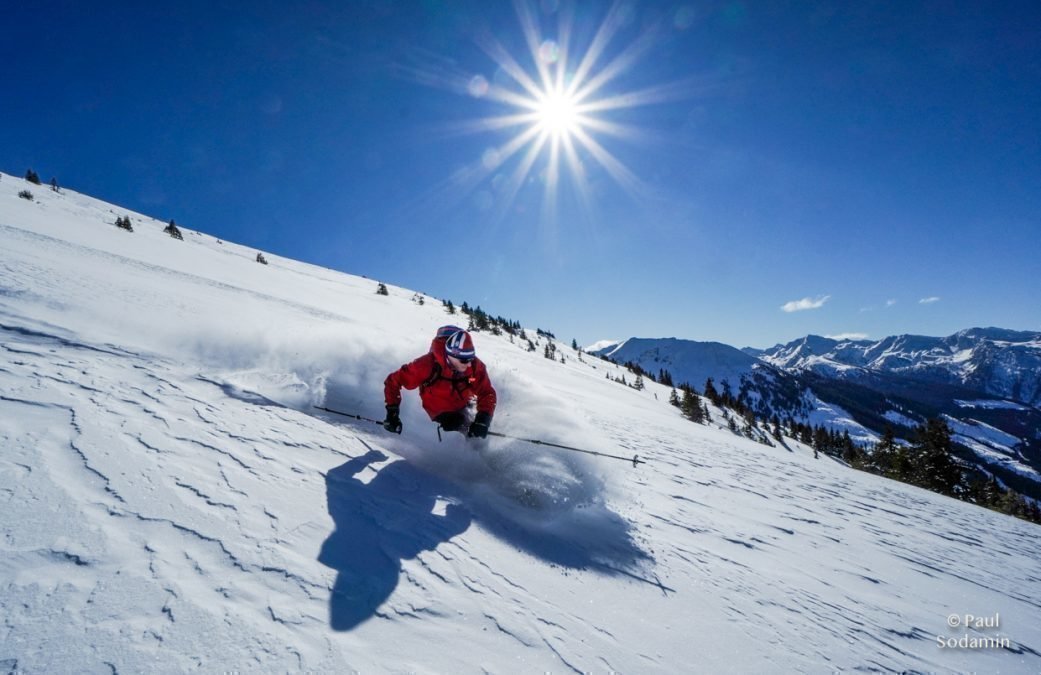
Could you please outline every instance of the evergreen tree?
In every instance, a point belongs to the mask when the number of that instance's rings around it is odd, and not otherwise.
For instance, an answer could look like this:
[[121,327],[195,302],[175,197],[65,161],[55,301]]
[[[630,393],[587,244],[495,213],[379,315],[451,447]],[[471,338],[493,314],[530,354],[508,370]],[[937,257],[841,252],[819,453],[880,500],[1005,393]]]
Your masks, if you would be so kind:
[[681,402],[678,395],[677,390],[673,387],[671,391],[669,401],[670,405],[677,407],[681,407]]
[[851,465],[858,464],[861,458],[861,454],[855,443],[851,440],[848,430],[844,430],[842,437],[839,442],[839,446],[844,460]]
[[389,296],[389,291],[386,285],[382,282],[378,282],[377,291],[376,289],[376,294],[385,296]]
[[887,425],[884,431],[883,437],[879,443],[875,446],[870,459],[867,464],[867,468],[873,472],[882,475],[888,475],[895,462],[897,446],[895,439],[893,428]]
[[704,422],[703,412],[700,397],[690,388],[685,388],[683,398],[680,406],[683,415],[692,421],[698,423]]
[[730,407],[734,408],[735,406],[736,400],[733,395],[731,385],[727,379],[722,379],[722,391],[720,394],[720,398]]
[[814,428],[813,435],[813,446],[815,450],[827,454],[830,448],[830,441],[828,433],[823,426],[818,425]]
[[1037,502],[1031,501],[1028,505],[1027,513],[1026,515],[1028,519],[1036,523],[1041,523],[1041,508],[1039,508]]
[[1001,510],[1006,514],[1019,517],[1025,516],[1027,511],[1027,506],[1025,501],[1021,495],[1010,489],[1005,494],[1001,502]]
[[706,380],[704,387],[704,396],[715,405],[719,406],[720,399],[719,394],[716,389],[713,382],[713,378],[709,377]]
[[166,228],[164,228],[164,232],[170,235],[172,238],[183,241],[183,236],[179,229],[176,225],[174,220],[172,218],[171,220]]
[[60,193],[60,190],[57,181],[55,177],[52,177],[50,183],[52,191],[56,193]]
[[842,454],[843,460],[853,467],[859,468],[862,459],[859,451],[853,443],[847,446],[844,446]]
[[577,341],[578,340],[573,338],[572,345],[571,343],[571,348],[576,351],[580,350],[579,349]]
[[941,419],[930,419],[924,427],[920,427],[915,448],[919,456],[919,465],[916,472],[916,483],[931,490],[950,496],[955,496],[962,482],[962,471],[953,458],[950,431],[945,421]]
[[993,476],[992,476],[984,483],[981,496],[983,504],[990,507],[996,507],[1000,504],[1004,491]]
[[906,445],[900,445],[895,448],[892,462],[889,469],[887,476],[894,479],[910,483],[914,483],[915,477],[914,463],[911,450]]
[[634,389],[642,391],[645,387],[645,385],[642,374],[638,373],[634,381],[633,385],[632,385]]
[[41,185],[41,181],[37,173],[30,168],[26,171],[25,180],[32,183],[37,185]]

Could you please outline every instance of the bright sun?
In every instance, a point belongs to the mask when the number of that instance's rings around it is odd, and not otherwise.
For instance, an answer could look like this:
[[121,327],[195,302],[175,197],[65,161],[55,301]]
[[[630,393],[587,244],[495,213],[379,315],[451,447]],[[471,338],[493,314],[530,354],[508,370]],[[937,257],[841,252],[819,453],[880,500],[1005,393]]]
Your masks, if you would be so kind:
[[514,2],[529,54],[515,56],[487,32],[477,42],[498,67],[492,82],[484,76],[423,69],[416,72],[422,81],[441,85],[500,106],[500,114],[479,118],[457,127],[463,133],[515,131],[513,135],[486,149],[479,160],[453,175],[451,186],[468,193],[491,178],[494,190],[485,203],[494,202],[502,215],[533,176],[544,184],[544,212],[554,214],[559,184],[565,171],[583,204],[591,208],[594,198],[588,171],[597,167],[632,194],[641,193],[645,189],[641,180],[600,142],[605,137],[631,139],[644,134],[640,130],[603,118],[612,112],[687,97],[687,85],[678,82],[619,93],[606,92],[624,74],[631,72],[637,60],[651,50],[659,37],[656,26],[646,24],[632,42],[620,49],[610,49],[612,41],[633,21],[628,3],[614,2],[584,50],[572,55],[573,10],[560,9],[555,39],[542,35],[537,5],[525,0]]
[[536,101],[537,106],[535,110],[538,125],[543,132],[558,138],[565,137],[569,138],[580,129],[582,121],[577,103],[568,92],[559,89],[549,92],[543,92]]

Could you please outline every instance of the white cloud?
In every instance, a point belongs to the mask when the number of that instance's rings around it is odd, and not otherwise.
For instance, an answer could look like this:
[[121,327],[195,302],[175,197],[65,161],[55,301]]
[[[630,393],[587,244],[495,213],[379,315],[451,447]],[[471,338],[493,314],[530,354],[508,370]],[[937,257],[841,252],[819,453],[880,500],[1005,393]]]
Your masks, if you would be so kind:
[[888,299],[885,304],[886,308],[891,307],[898,303],[896,299]]
[[583,351],[590,353],[609,347],[619,345],[621,341],[615,340],[601,340],[583,348]]
[[931,304],[940,301],[941,298],[936,296],[930,296],[932,297],[927,297],[919,300],[919,304]]
[[785,303],[781,308],[785,312],[794,312],[820,308],[830,299],[831,295],[824,295],[815,299],[809,297]]
[[834,335],[826,335],[827,338],[840,341],[853,340],[866,340],[870,337],[867,333],[848,332]]

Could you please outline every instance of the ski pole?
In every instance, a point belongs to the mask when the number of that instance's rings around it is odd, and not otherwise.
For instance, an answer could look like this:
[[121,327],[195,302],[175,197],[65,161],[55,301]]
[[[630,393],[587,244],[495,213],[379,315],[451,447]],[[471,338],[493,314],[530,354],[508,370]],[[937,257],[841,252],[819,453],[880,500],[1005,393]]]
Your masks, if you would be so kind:
[[[647,462],[641,459],[635,454],[631,458],[572,447],[541,440],[521,438],[488,430],[488,435],[557,448],[603,457],[631,461],[634,467]],[[321,406],[314,406],[314,408],[335,414],[380,425],[384,425],[382,421]],[[440,440],[440,427],[438,427],[438,434]]]
[[647,463],[645,460],[639,459],[635,453],[631,458],[588,450],[573,447],[535,439],[531,439],[521,438],[504,434],[498,432],[488,431],[488,435],[531,443],[537,445],[543,445],[602,457],[618,459],[626,461],[631,461],[635,469],[638,464]]
[[383,421],[377,420],[359,415],[344,412],[321,406],[314,406],[314,408],[335,414],[359,420],[374,423],[383,426]]

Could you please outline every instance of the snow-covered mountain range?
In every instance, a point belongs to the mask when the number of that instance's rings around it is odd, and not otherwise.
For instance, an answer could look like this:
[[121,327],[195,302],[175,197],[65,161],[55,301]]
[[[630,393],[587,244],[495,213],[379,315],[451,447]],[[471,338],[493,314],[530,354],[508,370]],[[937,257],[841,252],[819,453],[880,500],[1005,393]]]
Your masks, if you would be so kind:
[[905,439],[911,439],[915,427],[931,417],[945,417],[963,451],[963,458],[1037,499],[1041,494],[1041,334],[993,328],[973,328],[942,338],[902,335],[875,341],[836,340],[813,335],[765,350],[746,348],[741,350],[719,343],[682,340],[637,338],[601,346],[594,353],[621,363],[633,362],[652,373],[667,370],[677,383],[688,382],[700,390],[709,376],[746,398],[761,416],[786,416],[849,432],[856,442],[873,443],[890,427]]
[[[552,361],[506,334],[477,333],[474,341],[500,395],[493,431],[646,460],[641,466],[500,437],[479,444],[450,433],[441,442],[411,392],[404,401],[401,437],[374,424],[321,412],[316,405],[382,418],[382,379],[394,368],[425,350],[437,326],[463,320],[413,290],[388,285],[389,295],[377,295],[376,282],[264,253],[269,265],[256,263],[257,251],[182,227],[183,241],[163,233],[166,223],[68,190],[59,193],[0,174],[0,673],[165,672],[830,672],[843,670],[1024,673],[1041,671],[1041,527],[846,467],[789,438],[767,445],[729,432],[714,406],[710,425],[691,424],[667,403],[669,389],[651,381],[642,392],[610,380],[624,369],[558,344]],[[134,231],[114,226],[125,215]]]
[[1041,406],[1041,332],[1027,332],[993,328],[971,328],[947,337],[932,337],[905,335],[893,336],[877,341],[840,341],[818,336],[810,336],[765,350],[745,349],[746,353],[779,367],[795,371],[809,370],[835,377],[855,378],[866,373],[886,373],[904,376],[918,381],[954,385],[1035,407]]

